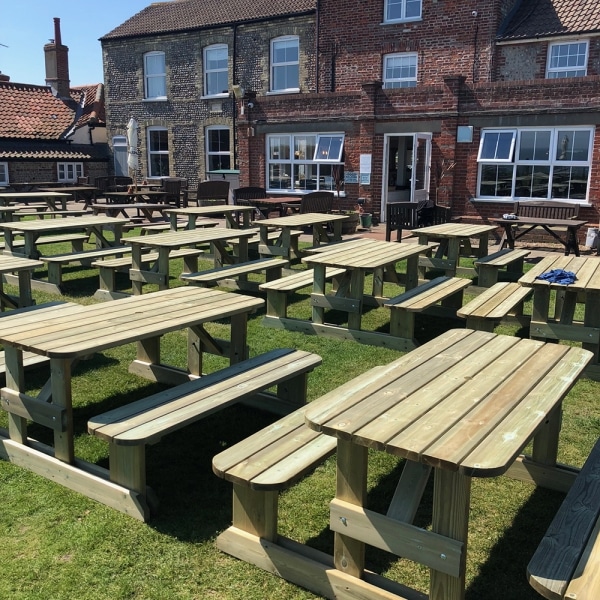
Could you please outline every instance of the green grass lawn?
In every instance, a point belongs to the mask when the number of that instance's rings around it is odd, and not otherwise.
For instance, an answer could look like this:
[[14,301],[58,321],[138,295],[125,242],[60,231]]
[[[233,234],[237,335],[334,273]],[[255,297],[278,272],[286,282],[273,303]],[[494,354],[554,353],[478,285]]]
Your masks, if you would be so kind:
[[[116,600],[215,599],[221,600],[310,599],[318,596],[216,550],[215,537],[231,524],[231,485],[211,473],[212,456],[274,420],[272,416],[240,406],[233,407],[168,436],[147,450],[148,481],[160,499],[160,513],[144,524],[9,463],[0,462],[0,597],[16,600]],[[467,575],[467,600],[535,600],[540,597],[526,583],[525,567],[564,495],[503,478],[473,480]],[[77,457],[106,466],[108,461],[108,445],[86,433],[87,419],[116,405],[156,392],[162,387],[128,373],[127,367],[136,352],[133,344],[111,350],[79,363],[73,377],[73,391]],[[252,355],[280,347],[300,348],[323,356],[323,365],[310,374],[308,393],[311,401],[374,366],[389,363],[401,354],[392,350],[262,327],[262,311],[249,320],[249,342]],[[280,509],[283,535],[331,553],[333,537],[328,528],[328,506],[335,489],[335,458],[331,459],[281,497]],[[581,466],[600,432],[597,401],[600,384],[581,379],[566,399],[559,459],[563,462]],[[370,456],[369,507],[385,511],[404,461],[375,451]],[[427,593],[428,570],[372,548],[367,549],[368,567]],[[65,299],[89,304],[98,282],[97,270],[76,267],[65,269]],[[163,360],[182,367],[185,363],[186,339],[183,331],[164,336]],[[432,338],[449,325],[430,318],[417,321],[416,335],[420,342]],[[310,318],[309,288],[291,298],[290,316]],[[389,315],[386,309],[372,309],[364,318],[365,328],[386,331]],[[431,527],[431,481],[415,521],[420,527]],[[27,386],[32,393],[43,385],[47,372],[42,369],[27,375]],[[52,439],[47,430],[31,424],[29,435],[47,443]],[[227,337],[228,325],[216,322],[208,327],[218,337]],[[226,364],[222,358],[210,357],[206,369],[213,370]],[[527,331],[500,326],[498,332],[513,335],[528,335]],[[33,292],[38,303],[57,298]],[[5,414],[0,414],[0,427],[6,427]],[[183,265],[175,262],[174,277]],[[175,276],[171,285],[182,284]],[[128,287],[125,275],[120,283]]]

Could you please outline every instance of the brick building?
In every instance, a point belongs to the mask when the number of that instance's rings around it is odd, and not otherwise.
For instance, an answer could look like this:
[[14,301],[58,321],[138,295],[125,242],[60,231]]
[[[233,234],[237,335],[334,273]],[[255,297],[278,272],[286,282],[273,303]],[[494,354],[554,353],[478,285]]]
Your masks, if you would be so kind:
[[265,186],[270,193],[299,194],[319,188],[338,191],[340,209],[353,207],[358,197],[366,198],[372,211],[383,218],[387,202],[430,197],[452,208],[453,214],[474,221],[508,212],[516,198],[553,199],[581,204],[581,218],[598,223],[600,136],[595,130],[600,114],[600,4],[593,0],[535,0],[381,0],[365,3],[354,0],[282,0],[269,3],[268,10],[229,0],[214,15],[203,1],[179,0],[150,6],[103,38],[109,136],[123,135],[128,118],[136,115],[147,135],[142,135],[142,176],[178,175],[196,181],[215,167],[240,169],[240,184]]
[[105,132],[103,84],[71,86],[69,78],[68,47],[62,44],[59,18],[54,20],[54,39],[44,46],[46,73],[46,86],[12,82],[8,75],[0,74],[0,189],[24,182],[52,182],[73,183],[80,177],[86,176],[93,182],[96,176],[106,175],[109,156]]

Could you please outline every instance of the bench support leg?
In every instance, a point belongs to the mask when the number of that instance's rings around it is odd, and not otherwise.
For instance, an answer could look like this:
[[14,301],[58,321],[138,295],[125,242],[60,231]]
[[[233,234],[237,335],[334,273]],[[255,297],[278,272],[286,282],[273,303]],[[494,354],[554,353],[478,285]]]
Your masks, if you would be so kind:
[[233,484],[233,526],[264,539],[275,542],[277,537],[278,491],[256,491],[244,486]]
[[283,292],[275,290],[268,290],[266,300],[266,315],[281,318],[287,318],[288,298],[287,292],[283,291]]
[[401,309],[392,307],[390,319],[390,335],[410,340],[414,340],[415,313]]
[[146,487],[145,445],[127,446],[121,446],[110,443],[109,448],[110,480],[140,494],[145,495]]

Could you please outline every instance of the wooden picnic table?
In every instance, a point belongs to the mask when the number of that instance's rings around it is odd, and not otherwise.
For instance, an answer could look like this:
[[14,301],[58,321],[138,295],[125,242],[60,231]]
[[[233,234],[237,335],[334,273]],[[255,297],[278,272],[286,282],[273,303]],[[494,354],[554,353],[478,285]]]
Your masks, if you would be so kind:
[[418,238],[418,242],[423,245],[432,242],[440,242],[433,258],[425,257],[421,259],[422,274],[423,278],[427,267],[444,270],[447,277],[454,277],[459,269],[459,262],[461,254],[461,246],[467,248],[470,254],[470,238],[478,238],[479,243],[477,257],[485,257],[488,253],[488,240],[490,232],[495,231],[497,226],[450,222],[411,230]]
[[[12,308],[19,308],[33,305],[32,290],[31,282],[34,269],[45,266],[43,262],[5,254],[0,254],[0,305],[3,311],[7,305]],[[18,297],[14,297],[5,293],[4,288],[4,279],[8,275],[15,276],[7,279],[18,286]]]
[[211,206],[203,206],[180,208],[172,208],[166,211],[170,218],[172,229],[176,229],[178,217],[181,216],[188,219],[188,229],[194,229],[197,217],[206,217],[225,216],[227,227],[236,229],[241,228],[246,229],[250,227],[251,223],[251,217],[255,209],[250,206],[228,205],[213,205]]
[[105,204],[99,203],[93,203],[90,205],[94,215],[104,214],[110,217],[116,217],[120,216],[132,220],[131,211],[137,211],[137,218],[152,222],[156,220],[155,213],[158,213],[158,219],[164,219],[165,213],[169,205],[162,203],[152,204],[154,203],[137,202],[133,203],[109,203]]
[[[530,326],[530,336],[536,339],[557,341],[566,340],[581,342],[583,347],[591,351],[595,357],[585,373],[595,379],[600,379],[600,310],[600,262],[596,256],[582,257],[551,255],[544,258],[519,279],[519,285],[533,288],[532,316]],[[565,270],[574,273],[576,278],[572,284],[554,283],[541,279],[537,279],[537,276],[555,269]],[[575,316],[576,303],[583,303],[583,321]],[[555,294],[555,302],[551,302],[553,290]]]
[[28,204],[29,202],[42,201],[46,203],[49,209],[54,211],[59,210],[67,210],[67,202],[71,196],[69,193],[62,193],[51,190],[49,191],[15,192],[6,192],[0,193],[0,205],[7,206],[12,203]]
[[[111,506],[137,514],[139,510],[132,492],[109,481],[107,470],[75,458],[73,430],[73,390],[71,384],[74,368],[79,360],[98,352],[132,343],[137,344],[137,357],[130,366],[130,371],[148,379],[174,385],[202,375],[202,354],[208,352],[229,356],[231,365],[247,358],[247,316],[265,304],[262,299],[190,286],[181,287],[106,303],[87,305],[63,303],[47,307],[34,307],[21,314],[6,313],[2,318],[0,340],[6,352],[6,385],[1,391],[2,408],[8,412],[8,437],[0,435],[0,455],[41,475]],[[180,369],[161,363],[160,346],[161,337],[166,333],[188,329],[188,369]],[[27,393],[23,376],[23,350],[47,357],[50,363],[50,380],[35,397]],[[54,447],[31,440],[27,434],[27,420],[54,431]],[[204,330],[204,323],[230,320],[231,341],[215,339]]]
[[[6,248],[5,252],[37,260],[40,254],[37,245],[40,236],[59,233],[80,231],[84,231],[89,236],[93,234],[96,239],[96,247],[106,247],[120,244],[123,226],[129,222],[125,219],[118,219],[110,217],[86,215],[77,217],[68,217],[60,219],[42,220],[35,220],[1,223],[0,227],[4,230]],[[14,240],[16,236],[24,236],[24,247],[15,247]],[[107,230],[114,231],[114,240],[110,240],[104,235]]]
[[[493,218],[489,220],[504,228],[504,233],[502,247],[507,246],[511,249],[515,247],[515,240],[520,238],[537,228],[541,228],[562,244],[565,250],[565,255],[569,255],[572,251],[576,256],[580,255],[579,247],[577,239],[578,230],[588,221],[569,219],[558,219],[548,218],[519,216],[518,219]],[[556,228],[563,229],[566,231],[565,238],[560,235]],[[515,233],[516,226],[526,226],[523,230]]]
[[[214,258],[214,267],[248,261],[248,239],[257,234],[255,229],[245,229],[223,228],[210,228],[192,229],[177,231],[171,231],[151,236],[143,235],[125,238],[124,241],[132,247],[132,265],[130,271],[130,277],[132,281],[132,290],[134,294],[142,294],[142,284],[151,282],[158,283],[160,289],[168,289],[170,264],[169,255],[173,250],[185,247],[194,247],[204,244],[210,244]],[[159,257],[155,271],[149,272],[143,268],[143,254],[149,249],[157,250]],[[234,249],[237,254],[233,255],[228,252],[226,245],[235,242]]]
[[287,210],[285,204],[297,206],[299,207],[301,203],[301,197],[293,196],[291,197],[268,197],[257,199],[243,199],[244,204],[248,204],[258,210],[264,219],[268,219],[270,211],[278,211],[280,217],[286,216]]
[[39,187],[39,191],[51,191],[61,193],[69,194],[75,202],[84,201],[84,208],[88,208],[95,199],[98,188],[90,185],[82,185],[80,186],[48,187]]
[[106,191],[103,193],[108,203],[112,203],[116,204],[123,203],[135,203],[152,202],[157,203],[164,202],[167,194],[165,191],[159,190],[129,190],[125,191]]
[[[354,340],[375,345],[384,345],[404,350],[403,341],[383,333],[362,330],[362,315],[364,306],[382,306],[387,299],[383,293],[383,284],[387,282],[410,289],[418,285],[418,261],[421,254],[429,250],[429,246],[410,243],[395,243],[363,238],[319,247],[301,260],[312,268],[313,290],[311,295],[312,321],[273,315],[264,318],[265,325],[290,329],[307,333]],[[348,327],[325,323],[325,309],[339,310],[348,314]],[[335,289],[327,290],[327,272],[332,269],[344,269],[345,273],[337,276]],[[373,283],[370,293],[365,293],[365,278],[368,273],[373,273]],[[406,261],[406,274],[397,273],[397,263]]]
[[[377,600],[413,597],[404,595],[406,588],[388,580],[380,587],[373,576],[365,578],[364,548],[366,543],[430,568],[430,600],[464,600],[471,485],[472,477],[494,477],[502,474],[564,492],[575,479],[577,469],[557,465],[557,451],[563,401],[593,355],[584,349],[465,329],[451,330],[385,366],[377,367],[311,403],[306,411],[307,426],[337,439],[337,495],[330,505],[330,528],[335,532],[334,569],[319,556],[310,576],[300,567],[310,554],[287,552],[285,577],[309,589],[329,589],[328,597],[337,598],[335,590],[343,585],[349,597],[362,597]],[[368,450],[382,451],[407,460],[386,515],[367,509]],[[432,468],[434,472],[433,514],[431,532],[411,524]],[[530,458],[519,455],[532,439],[533,445]],[[240,544],[251,557],[249,534]],[[267,554],[277,556],[277,545],[275,540]]]
[[[266,256],[282,256],[288,259],[295,258],[299,260],[302,256],[298,248],[297,239],[291,232],[308,228],[312,228],[313,246],[317,247],[323,243],[342,241],[342,222],[349,218],[345,215],[340,215],[324,213],[304,213],[275,218],[265,219],[254,223],[258,226],[260,239],[259,248],[259,254]],[[274,230],[281,230],[278,240],[271,239],[270,235]],[[327,229],[330,224],[334,225],[331,235],[328,234]]]

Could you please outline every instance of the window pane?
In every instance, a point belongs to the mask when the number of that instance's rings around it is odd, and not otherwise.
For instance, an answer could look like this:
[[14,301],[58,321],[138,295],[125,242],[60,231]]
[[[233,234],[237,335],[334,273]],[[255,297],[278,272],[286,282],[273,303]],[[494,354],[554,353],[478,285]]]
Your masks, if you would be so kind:
[[299,42],[296,37],[291,39],[272,41],[271,72],[271,89],[275,91],[279,90],[296,89],[299,87]]
[[518,165],[516,175],[516,186],[515,195],[519,197],[530,198],[548,198],[548,194],[550,177],[550,166]]
[[168,132],[165,130],[151,130],[149,134],[150,144],[150,152],[168,152]]
[[417,73],[417,58],[416,54],[406,54],[386,57],[385,62],[384,83],[386,88],[416,87]]
[[498,160],[509,160],[511,157],[511,149],[514,136],[513,132],[485,132],[483,138],[481,152],[481,159]]
[[269,159],[290,160],[290,140],[289,136],[274,136],[269,139]]
[[207,87],[206,91],[207,95],[211,95],[224,93],[228,92],[228,72],[213,72],[211,73],[207,73]]
[[316,136],[294,136],[294,159],[299,160],[313,159],[316,143]]
[[523,131],[520,135],[519,160],[538,161],[549,161],[551,131]]
[[575,43],[556,44],[551,46],[550,51],[550,58],[548,66],[548,78],[584,76],[586,73],[588,42],[577,42]]
[[230,146],[229,129],[210,129],[209,132],[209,152],[229,152]]
[[269,189],[291,189],[291,165],[289,164],[273,163],[269,165]]
[[165,73],[165,59],[164,54],[154,54],[150,55],[146,55],[146,75],[156,75]]
[[206,55],[207,65],[206,63],[206,68],[210,70],[214,70],[227,69],[228,65],[228,52],[227,48],[220,48],[218,49],[211,49],[207,50]]
[[320,136],[316,150],[314,160],[323,160],[340,161],[343,142],[343,136]]
[[294,188],[300,190],[306,190],[313,191],[317,189],[318,177],[317,164],[299,164],[294,166]]
[[273,63],[296,62],[299,60],[298,53],[298,40],[287,40],[285,41],[277,41],[273,43]]
[[406,0],[406,18],[415,18],[421,16],[421,0]]
[[164,177],[169,175],[169,159],[168,155],[162,154],[151,154],[150,157],[150,170],[149,177]]
[[557,140],[556,159],[562,161],[587,161],[589,153],[590,132],[579,130],[559,130],[557,136]]
[[487,196],[510,197],[512,194],[512,181],[513,169],[512,165],[482,165],[481,175],[480,194],[483,196]]
[[209,155],[208,160],[208,171],[223,170],[230,170],[230,155],[216,154],[214,155]]

